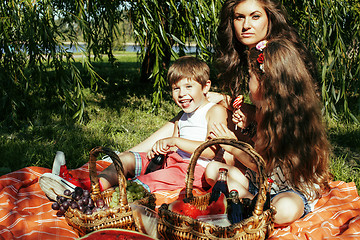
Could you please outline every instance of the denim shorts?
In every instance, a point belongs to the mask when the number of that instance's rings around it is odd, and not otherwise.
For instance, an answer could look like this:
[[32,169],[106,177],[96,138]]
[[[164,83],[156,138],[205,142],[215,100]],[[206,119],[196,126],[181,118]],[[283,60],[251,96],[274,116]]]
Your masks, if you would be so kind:
[[[308,201],[304,195],[300,192],[290,189],[288,190],[287,190],[274,194],[271,195],[271,200],[277,195],[281,193],[290,192],[296,193],[296,194],[300,196],[303,201],[304,205],[304,210],[303,215],[299,218],[302,218],[307,215],[307,214],[311,212],[311,208]],[[251,194],[256,195],[258,192],[259,191],[257,187],[250,181],[249,182],[249,188],[248,190]]]

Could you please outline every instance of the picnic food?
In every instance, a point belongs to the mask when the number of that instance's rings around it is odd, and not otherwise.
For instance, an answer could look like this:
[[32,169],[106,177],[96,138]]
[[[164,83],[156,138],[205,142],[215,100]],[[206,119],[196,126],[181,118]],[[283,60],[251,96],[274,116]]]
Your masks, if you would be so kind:
[[224,168],[220,168],[218,173],[219,175],[217,181],[213,187],[212,190],[211,196],[209,201],[210,205],[213,201],[217,201],[220,196],[220,193],[223,193],[227,197],[229,193],[228,188],[227,181],[227,177],[228,169]]
[[239,95],[234,101],[233,104],[233,108],[236,109],[240,108],[244,100],[244,96],[243,95]]
[[226,214],[227,204],[226,196],[222,193],[220,193],[220,195],[216,202],[215,200],[207,206],[205,210],[201,210],[192,204],[186,202],[185,203],[183,199],[179,199],[175,201],[169,205],[169,210],[170,210],[177,213],[191,217],[195,219],[199,216],[207,215]]
[[[145,195],[147,191],[143,186],[135,182],[131,181],[127,181],[126,191],[127,193],[127,199],[129,203],[131,203],[137,200],[138,200],[142,199]],[[112,208],[119,206],[120,192],[120,188],[118,187],[116,187],[114,192],[112,193],[112,197],[110,202],[109,205]]]
[[55,202],[52,205],[52,209],[57,211],[57,216],[64,216],[66,210],[70,207],[73,209],[77,209],[85,214],[90,215],[94,212],[101,210],[99,209],[104,209],[108,208],[103,199],[98,199],[95,203],[90,196],[90,192],[77,186],[73,192],[67,189],[64,191],[64,195],[58,195]]
[[199,209],[195,206],[189,203],[183,201],[183,199],[178,199],[169,205],[169,209],[176,213],[184,215],[191,217],[195,219],[199,216],[202,215],[207,215],[205,211]]
[[239,199],[239,195],[237,190],[231,190],[229,196],[230,196],[229,200],[228,217],[228,218],[232,224],[240,222],[243,218],[244,220],[244,208],[242,204]]
[[225,195],[226,194],[221,193],[217,201],[213,201],[207,208],[207,210],[210,212],[207,214],[212,215],[221,214],[225,214],[227,210],[227,199]]

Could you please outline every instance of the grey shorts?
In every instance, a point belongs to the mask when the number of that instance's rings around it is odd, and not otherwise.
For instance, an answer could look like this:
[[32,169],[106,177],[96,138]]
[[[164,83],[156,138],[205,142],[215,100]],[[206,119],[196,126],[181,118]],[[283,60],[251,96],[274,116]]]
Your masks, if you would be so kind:
[[[281,193],[290,192],[291,192],[295,193],[299,195],[303,201],[304,205],[304,212],[302,216],[300,217],[302,218],[307,215],[307,214],[311,212],[311,208],[308,201],[304,195],[300,192],[290,189],[288,190],[287,190],[274,194],[271,195],[271,200],[277,195]],[[257,187],[250,181],[249,182],[249,188],[248,190],[251,194],[256,195],[258,192],[259,191]]]

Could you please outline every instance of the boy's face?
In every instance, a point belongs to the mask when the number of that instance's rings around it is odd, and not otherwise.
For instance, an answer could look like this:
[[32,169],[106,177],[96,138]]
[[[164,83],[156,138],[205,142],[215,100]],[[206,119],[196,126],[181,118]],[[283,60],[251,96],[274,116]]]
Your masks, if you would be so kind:
[[208,102],[206,98],[206,93],[210,90],[211,83],[209,79],[204,87],[202,87],[201,84],[191,79],[183,78],[176,83],[172,85],[172,95],[175,102],[185,113],[189,113],[193,112]]

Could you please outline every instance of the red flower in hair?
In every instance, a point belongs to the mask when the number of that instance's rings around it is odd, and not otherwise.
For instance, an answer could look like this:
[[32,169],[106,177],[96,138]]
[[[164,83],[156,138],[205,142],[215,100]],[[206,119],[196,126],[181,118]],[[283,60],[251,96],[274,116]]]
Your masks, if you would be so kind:
[[264,61],[264,57],[263,53],[260,53],[257,59],[258,63],[262,64]]

